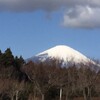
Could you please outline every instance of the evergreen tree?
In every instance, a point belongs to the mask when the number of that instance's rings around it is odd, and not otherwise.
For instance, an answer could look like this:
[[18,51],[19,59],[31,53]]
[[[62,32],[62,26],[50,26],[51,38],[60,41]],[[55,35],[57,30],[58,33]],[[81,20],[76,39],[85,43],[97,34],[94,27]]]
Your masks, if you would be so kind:
[[2,55],[2,51],[0,49],[0,57]]
[[9,49],[11,48],[7,48],[7,49],[3,55],[2,56],[2,61],[3,63],[6,67],[9,66],[13,65],[14,59],[14,57],[11,50]]
[[1,61],[2,57],[2,51],[0,49],[0,66],[2,63]]
[[21,69],[20,68],[25,62],[22,56],[21,55],[18,59],[17,55],[14,60],[14,65],[17,69]]
[[19,59],[21,64],[24,64],[25,62],[22,56],[20,56]]

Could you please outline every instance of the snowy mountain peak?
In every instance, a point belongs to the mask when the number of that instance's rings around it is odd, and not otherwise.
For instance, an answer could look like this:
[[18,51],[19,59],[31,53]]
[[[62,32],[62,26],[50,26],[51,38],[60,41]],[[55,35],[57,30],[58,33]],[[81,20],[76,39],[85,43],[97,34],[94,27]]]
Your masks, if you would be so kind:
[[70,62],[77,63],[86,63],[90,61],[90,59],[89,59],[85,56],[79,52],[68,46],[63,45],[60,45],[56,46],[45,51],[40,53],[35,56],[28,59],[29,62],[30,60],[33,61],[38,61],[36,60],[41,61],[46,61],[48,59],[53,59],[54,58],[55,59],[62,60],[66,63]]
[[[39,57],[40,55],[40,60],[42,60],[42,61],[47,59],[48,57],[51,58],[60,59],[66,62],[67,61],[68,62],[72,61],[76,63],[85,62],[87,62],[89,59],[85,56],[77,51],[68,46],[63,45],[60,45],[56,46],[43,52],[36,55],[37,56]],[[45,55],[45,58],[42,56]]]

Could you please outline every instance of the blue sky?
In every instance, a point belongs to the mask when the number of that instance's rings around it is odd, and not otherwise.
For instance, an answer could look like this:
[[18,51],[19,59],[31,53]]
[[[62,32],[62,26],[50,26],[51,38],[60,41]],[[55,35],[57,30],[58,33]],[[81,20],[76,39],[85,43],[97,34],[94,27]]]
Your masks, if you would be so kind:
[[[15,12],[17,11],[2,11],[4,10],[0,11],[0,49],[5,52],[6,48],[10,47],[14,55],[22,55],[25,59],[30,57],[38,53],[57,45],[67,45],[79,51],[89,57],[93,58],[100,59],[100,36],[99,23],[95,22],[96,23],[91,26],[91,21],[90,19],[86,25],[86,23],[87,19],[84,19],[84,20],[80,17],[81,20],[83,20],[84,21],[74,20],[79,22],[76,23],[79,23],[78,26],[74,23],[69,20],[70,22],[68,23],[63,24],[63,21],[67,21],[70,15],[66,15],[63,10],[51,11],[51,13],[48,11],[41,10],[27,11]],[[86,8],[87,11],[88,9],[89,13],[91,9],[90,8]],[[65,17],[66,19],[63,18]],[[75,16],[74,19],[76,18]]]

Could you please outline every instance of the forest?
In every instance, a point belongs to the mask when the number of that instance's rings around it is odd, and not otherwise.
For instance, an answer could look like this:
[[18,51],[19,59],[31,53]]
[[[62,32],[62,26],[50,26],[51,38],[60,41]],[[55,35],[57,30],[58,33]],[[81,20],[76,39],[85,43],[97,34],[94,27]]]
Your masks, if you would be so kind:
[[43,62],[36,63],[31,61],[27,63],[25,63],[25,61],[22,56],[18,57],[13,55],[11,49],[9,48],[7,48],[4,53],[0,50],[0,100],[100,100],[100,71],[93,70],[92,67],[97,68],[97,65],[87,64],[88,65],[80,64],[80,67],[74,64],[73,66],[67,67],[61,67],[59,60],[53,60],[47,63]]

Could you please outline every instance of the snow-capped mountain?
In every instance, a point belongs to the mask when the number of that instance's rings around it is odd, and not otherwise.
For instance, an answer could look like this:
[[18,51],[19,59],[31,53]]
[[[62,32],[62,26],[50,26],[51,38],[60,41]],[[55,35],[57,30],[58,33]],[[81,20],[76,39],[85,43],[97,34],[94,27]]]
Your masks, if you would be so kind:
[[68,46],[63,45],[60,45],[56,46],[47,50],[36,55],[26,60],[26,62],[32,61],[36,62],[40,61],[43,62],[51,59],[55,59],[63,61],[63,64],[68,64],[70,62],[73,64],[78,64],[83,63],[81,64],[86,64],[90,62],[94,63],[94,62],[82,54],[76,50],[75,50],[72,48]]

